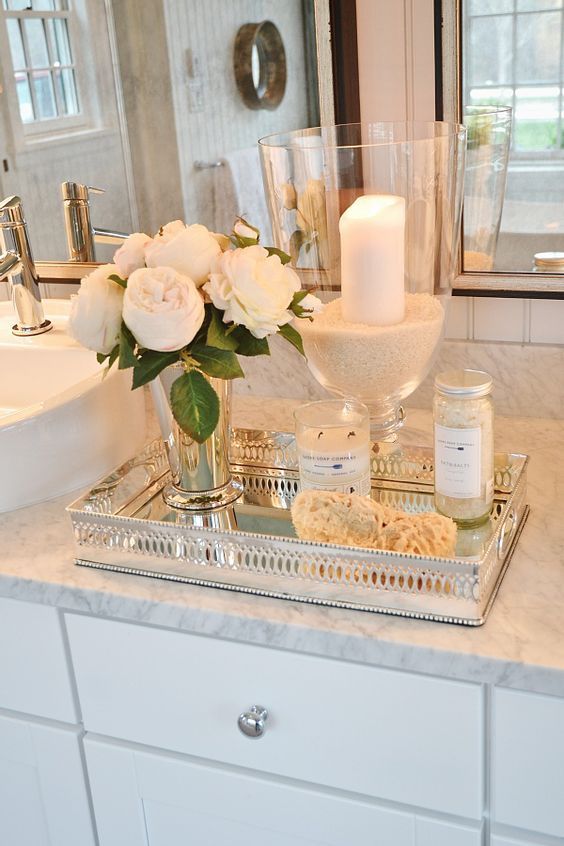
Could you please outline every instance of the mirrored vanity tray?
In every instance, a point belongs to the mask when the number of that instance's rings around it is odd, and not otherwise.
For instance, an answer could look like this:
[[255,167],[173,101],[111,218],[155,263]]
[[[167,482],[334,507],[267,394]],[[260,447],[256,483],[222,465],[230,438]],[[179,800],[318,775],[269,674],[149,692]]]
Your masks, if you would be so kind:
[[[238,429],[233,432],[231,450],[232,471],[243,485],[243,495],[233,506],[213,512],[194,514],[169,508],[160,494],[168,479],[168,466],[162,443],[157,440],[69,507],[77,547],[77,565],[310,603],[469,625],[484,623],[527,517],[526,490],[527,455],[496,454],[495,501],[491,521],[475,530],[459,530],[456,557],[446,559],[297,540],[294,532],[289,509],[298,489],[297,461],[293,434]],[[382,455],[375,444],[372,461],[372,496],[389,506],[409,512],[433,511],[433,469],[432,450],[409,447],[399,454]]]

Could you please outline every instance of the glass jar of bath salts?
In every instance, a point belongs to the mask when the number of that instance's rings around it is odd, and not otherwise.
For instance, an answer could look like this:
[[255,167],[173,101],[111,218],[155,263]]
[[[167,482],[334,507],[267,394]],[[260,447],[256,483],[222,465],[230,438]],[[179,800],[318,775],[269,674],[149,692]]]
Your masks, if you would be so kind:
[[471,370],[454,370],[438,374],[435,380],[434,419],[435,481],[435,506],[441,514],[451,517],[462,527],[476,526],[488,520],[492,507],[494,490],[494,450],[493,427],[492,379],[486,372]]

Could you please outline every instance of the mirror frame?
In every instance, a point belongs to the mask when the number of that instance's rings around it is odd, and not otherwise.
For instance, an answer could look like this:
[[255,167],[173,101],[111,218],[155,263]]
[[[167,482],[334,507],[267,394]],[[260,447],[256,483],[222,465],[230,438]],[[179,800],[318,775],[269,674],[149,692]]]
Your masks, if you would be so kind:
[[[460,123],[462,118],[462,0],[434,0],[435,23],[435,66],[437,119]],[[458,295],[481,296],[501,296],[558,299],[564,299],[564,274],[537,274],[529,272],[496,273],[484,273],[473,271],[464,271],[462,262],[463,246],[461,238],[457,262],[457,275],[454,282],[454,292]]]

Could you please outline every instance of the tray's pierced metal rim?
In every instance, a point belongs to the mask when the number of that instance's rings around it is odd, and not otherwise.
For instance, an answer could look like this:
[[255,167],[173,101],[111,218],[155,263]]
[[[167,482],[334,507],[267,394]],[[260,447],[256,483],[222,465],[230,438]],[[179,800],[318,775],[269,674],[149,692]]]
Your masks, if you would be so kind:
[[490,596],[481,616],[473,618],[446,614],[431,613],[412,609],[402,609],[310,596],[273,591],[212,580],[200,579],[188,576],[97,562],[83,558],[75,558],[75,564],[83,567],[127,574],[202,587],[212,587],[220,590],[302,603],[317,606],[382,614],[395,617],[453,624],[474,628],[479,627],[486,622],[512,557],[515,548],[530,511],[527,506],[509,549]]
[[[230,568],[246,575],[289,577],[288,584],[296,586],[296,579],[319,585],[319,604],[333,604],[336,600],[322,596],[337,584],[344,590],[370,592],[371,597],[390,593],[407,601],[470,602],[477,615],[438,614],[416,608],[400,609],[366,602],[366,610],[430,619],[438,619],[478,626],[506,567],[507,552],[500,547],[501,530],[509,513],[518,514],[518,523],[511,526],[506,538],[512,550],[523,525],[528,457],[520,454],[499,455],[497,468],[510,476],[501,478],[506,490],[499,492],[500,519],[486,549],[480,558],[442,558],[305,541],[290,537],[276,537],[277,565],[273,565],[273,535],[255,532],[188,525],[111,513],[113,490],[130,469],[141,467],[146,470],[144,486],[132,494],[131,501],[141,500],[143,492],[157,493],[166,481],[168,469],[162,443],[155,441],[136,457],[90,491],[100,497],[101,508],[92,507],[95,501],[86,494],[67,507],[74,526],[77,545],[106,551],[120,547],[128,552],[151,555],[175,561],[229,569],[220,562],[234,554],[238,565]],[[295,494],[296,469],[272,466],[272,447],[287,459],[293,448],[293,437],[287,433],[260,432],[253,430],[237,430],[235,441],[255,451],[247,457],[264,460],[269,466],[254,464],[233,464],[234,471],[250,477],[289,484],[280,497],[285,509]],[[429,470],[429,450],[416,448],[403,454],[410,468],[426,462],[425,471]],[[192,558],[171,551],[178,536],[191,540],[192,546],[180,545],[181,550],[190,549]],[[271,591],[258,586],[257,593],[295,599],[299,592]],[[421,491],[420,477],[403,481],[406,494]],[[262,570],[253,563],[251,551],[267,562]],[[115,565],[115,569],[136,572],[140,569]],[[244,586],[226,582],[227,589],[236,590]],[[282,553],[292,565],[280,565]],[[350,607],[359,608],[365,604],[354,600]],[[339,607],[348,607],[346,600],[338,600]],[[429,485],[423,481],[423,489],[428,497]],[[193,582],[210,585],[209,578]],[[205,546],[207,558],[199,554]],[[304,601],[314,602],[309,593]],[[313,570],[305,565],[311,559]]]

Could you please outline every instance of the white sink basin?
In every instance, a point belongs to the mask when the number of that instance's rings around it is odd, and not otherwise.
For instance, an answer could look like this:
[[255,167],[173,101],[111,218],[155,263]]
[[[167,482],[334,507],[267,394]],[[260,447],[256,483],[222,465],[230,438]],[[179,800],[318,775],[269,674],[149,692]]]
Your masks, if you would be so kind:
[[68,300],[45,300],[45,312],[55,327],[48,333],[28,338],[14,337],[10,330],[15,321],[12,303],[0,303],[0,512],[43,501],[89,485],[135,454],[143,443],[145,432],[145,415],[143,391],[130,391],[131,372],[114,370],[104,376],[105,368],[97,364],[95,353],[84,349],[65,334],[70,304]]

